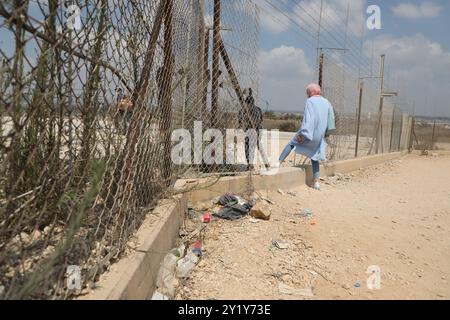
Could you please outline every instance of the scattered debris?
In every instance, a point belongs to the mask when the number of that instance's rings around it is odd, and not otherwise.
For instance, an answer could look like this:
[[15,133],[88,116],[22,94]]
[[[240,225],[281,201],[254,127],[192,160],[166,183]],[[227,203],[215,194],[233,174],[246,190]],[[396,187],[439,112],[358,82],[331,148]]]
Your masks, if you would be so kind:
[[352,180],[350,179],[356,175],[352,174],[349,174],[335,173],[334,175],[329,177],[323,178],[321,178],[321,181],[328,185],[337,185],[343,182]]
[[316,272],[312,270],[307,270],[309,274],[310,273],[312,276],[316,277],[320,275]]
[[307,208],[302,208],[304,209],[301,209],[299,214],[294,214],[297,215],[302,218],[312,218],[314,214],[312,210]]
[[261,220],[256,219],[252,218],[251,219],[250,217],[249,222],[255,224],[260,222]]
[[287,194],[294,197],[297,197],[297,193],[292,191],[288,191]]
[[293,288],[289,286],[282,283],[278,283],[279,292],[282,294],[289,295],[297,296],[314,297],[314,292],[313,294],[312,288],[299,289]]
[[185,243],[189,242],[193,239],[199,238],[201,234],[206,228],[206,226],[205,225],[201,225],[196,228],[196,229],[192,231],[184,230],[180,230],[180,237],[182,237]]
[[175,296],[175,290],[178,285],[178,281],[175,276],[175,272],[177,267],[177,263],[184,255],[185,250],[185,246],[183,245],[178,248],[173,250],[166,255],[161,265],[157,278],[157,286],[158,290],[161,294],[166,296],[170,299],[173,299]]
[[212,217],[210,213],[206,213],[203,215],[202,222],[206,224],[207,224],[211,222]]
[[250,216],[256,219],[264,220],[266,221],[270,220],[271,216],[272,213],[270,208],[264,203],[262,202],[258,202],[250,211]]
[[151,300],[170,300],[169,298],[158,291],[155,291],[153,295]]
[[[176,270],[176,276],[181,279],[185,279],[190,277],[191,272],[198,262],[199,258],[195,251],[193,251],[188,253],[185,257],[179,260],[178,259]],[[200,251],[201,253],[201,248]]]
[[240,219],[248,214],[252,208],[251,204],[245,202],[245,200],[233,194],[229,193],[220,198],[219,203],[224,207],[214,214],[214,216],[220,218],[228,220],[232,220],[232,221]]
[[239,205],[243,205],[241,206],[248,204],[246,200],[238,196],[235,196],[236,199]]
[[202,214],[193,208],[188,208],[188,210],[187,214],[189,218],[190,219],[196,221],[198,221],[200,219],[201,215]]
[[219,204],[223,206],[225,206],[231,203],[238,203],[238,198],[232,193],[227,193],[219,198],[218,203]]
[[202,243],[200,241],[196,241],[196,242],[193,247],[192,252],[198,256],[199,257],[201,257],[203,253],[202,250]]
[[357,288],[361,288],[361,284],[358,282],[356,283],[355,283],[354,287]]
[[240,219],[248,214],[250,210],[250,206],[244,205],[244,206],[237,204],[233,204],[235,205],[230,205],[226,206],[219,211],[219,212],[214,214],[215,217],[221,218],[226,220],[230,220],[232,221]]
[[282,195],[284,195],[285,194],[283,190],[279,189],[278,188],[277,192]]
[[317,223],[315,219],[313,219],[312,221],[311,219],[310,225],[313,226],[317,225]]
[[277,239],[272,241],[273,246],[274,246],[279,249],[284,250],[289,248],[289,244],[286,241]]
[[260,198],[268,203],[272,205],[275,205],[276,203],[270,199],[265,197],[263,197],[261,196]]

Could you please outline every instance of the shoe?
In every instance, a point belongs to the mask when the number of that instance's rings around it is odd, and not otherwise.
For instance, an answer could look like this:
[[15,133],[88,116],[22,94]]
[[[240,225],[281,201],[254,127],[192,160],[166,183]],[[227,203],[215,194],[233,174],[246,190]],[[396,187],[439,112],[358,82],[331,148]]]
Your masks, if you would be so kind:
[[315,184],[314,182],[313,189],[320,191],[321,189],[321,187],[319,183],[317,181]]

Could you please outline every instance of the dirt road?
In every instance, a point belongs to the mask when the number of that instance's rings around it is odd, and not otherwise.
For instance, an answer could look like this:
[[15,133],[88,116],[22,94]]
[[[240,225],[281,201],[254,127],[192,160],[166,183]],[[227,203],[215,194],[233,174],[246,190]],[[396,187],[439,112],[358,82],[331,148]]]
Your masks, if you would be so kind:
[[[325,181],[321,193],[303,186],[290,190],[263,192],[263,195],[274,201],[271,220],[267,222],[246,218],[236,222],[216,220],[208,226],[204,244],[206,251],[202,260],[178,295],[179,299],[413,299],[450,299],[450,156],[432,157],[408,156],[402,159]],[[377,265],[381,270],[381,289],[371,291],[366,287],[367,267]],[[313,297],[304,296],[304,291],[291,295],[281,292],[286,290],[284,286],[295,289],[312,289]],[[273,239],[285,240],[289,248],[283,250],[272,246]],[[298,215],[302,209],[312,209],[313,218]]]

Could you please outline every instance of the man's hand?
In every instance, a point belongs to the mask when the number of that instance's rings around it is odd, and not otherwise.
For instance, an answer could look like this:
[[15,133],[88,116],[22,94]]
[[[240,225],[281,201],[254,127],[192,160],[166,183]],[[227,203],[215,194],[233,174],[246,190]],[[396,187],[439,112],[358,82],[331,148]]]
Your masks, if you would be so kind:
[[296,139],[299,144],[302,144],[304,141],[304,137],[300,135],[298,135]]

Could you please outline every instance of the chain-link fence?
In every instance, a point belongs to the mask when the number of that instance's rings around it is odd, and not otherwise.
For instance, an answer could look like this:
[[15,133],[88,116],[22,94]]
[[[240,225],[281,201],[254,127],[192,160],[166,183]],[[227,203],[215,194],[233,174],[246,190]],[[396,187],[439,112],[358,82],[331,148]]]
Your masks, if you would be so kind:
[[446,119],[435,120],[431,119],[421,118],[414,118],[413,130],[411,140],[411,145],[414,149],[419,150],[424,152],[436,150],[450,150],[450,121]]
[[171,158],[173,130],[183,128],[194,134],[195,121],[202,121],[204,126],[222,129],[236,127],[244,101],[243,89],[250,87],[257,91],[256,66],[258,19],[256,6],[244,0],[218,2],[197,0],[174,0],[128,1],[108,0],[80,1],[46,1],[12,0],[0,2],[1,67],[0,134],[1,143],[0,224],[0,284],[3,289],[2,298],[69,298],[76,292],[68,290],[65,282],[67,266],[76,265],[82,268],[83,284],[91,283],[127,250],[127,241],[157,201],[173,191],[171,187],[176,179],[217,172],[219,168],[203,163],[174,164]]
[[[412,119],[391,101],[386,96],[381,103],[380,98],[382,94],[381,87],[381,78],[372,76],[368,77],[361,77],[345,63],[345,50],[334,51],[330,50],[323,50],[319,57],[318,75],[323,88],[323,94],[332,104],[335,110],[337,132],[329,138],[329,159],[334,160],[348,159],[357,156],[364,156],[373,154],[407,150],[409,146],[409,139],[411,132]],[[383,92],[387,91],[383,87]]]
[[[127,242],[157,201],[176,192],[173,187],[177,179],[207,177],[213,181],[225,173],[248,175],[247,194],[253,191],[252,172],[248,166],[225,161],[230,145],[235,152],[238,144],[222,141],[222,146],[209,128],[225,136],[227,129],[259,129],[261,119],[248,111],[258,93],[259,2],[244,0],[223,1],[213,0],[129,0],[57,1],[10,0],[0,2],[0,148],[0,286],[3,292],[0,298],[70,298],[81,292],[69,290],[66,284],[67,266],[81,266],[84,285],[96,282],[99,276],[127,251]],[[321,79],[324,95],[334,105],[337,118],[337,133],[329,138],[331,160],[408,149],[413,120],[386,98],[380,114],[381,79],[364,79],[355,67],[354,57],[346,57],[346,51],[322,49]],[[200,134],[200,144],[193,143],[194,150],[182,154],[183,162],[174,161],[174,132],[183,128],[191,137]],[[243,137],[242,131],[234,138],[244,146],[255,145],[258,136]],[[306,35],[315,34],[316,13],[312,12]],[[321,32],[329,38],[336,38],[323,24]]]

